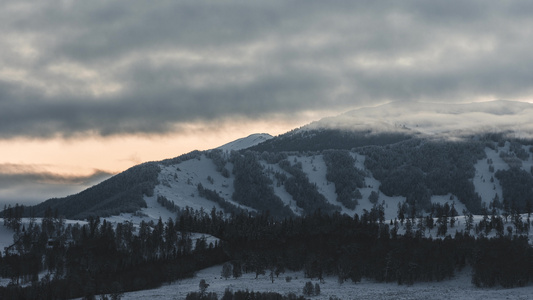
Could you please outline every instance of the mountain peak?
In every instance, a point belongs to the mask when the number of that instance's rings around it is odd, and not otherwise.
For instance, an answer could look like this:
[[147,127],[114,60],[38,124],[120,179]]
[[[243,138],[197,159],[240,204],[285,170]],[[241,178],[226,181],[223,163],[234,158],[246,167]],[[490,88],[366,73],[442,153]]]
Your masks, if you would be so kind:
[[216,148],[222,150],[226,151],[230,151],[234,150],[235,151],[248,148],[256,145],[272,138],[273,138],[273,136],[267,133],[255,133],[257,134],[252,134],[244,138],[241,138],[234,141],[228,143]]

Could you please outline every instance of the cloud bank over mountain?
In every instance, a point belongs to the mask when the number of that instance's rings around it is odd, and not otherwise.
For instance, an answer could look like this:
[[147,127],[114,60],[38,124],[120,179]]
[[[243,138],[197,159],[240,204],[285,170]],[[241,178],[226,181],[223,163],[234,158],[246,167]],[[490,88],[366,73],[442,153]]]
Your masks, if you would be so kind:
[[509,1],[379,1],[338,1],[332,3],[321,1],[160,1],[156,4],[142,1],[59,1],[47,0],[38,2],[3,0],[0,19],[0,139],[27,138],[69,137],[82,135],[161,134],[183,130],[190,123],[212,123],[235,118],[289,120],[308,112],[335,112],[393,101],[462,102],[499,99],[532,100],[533,62],[531,51],[533,38],[533,3]]
[[512,131],[515,137],[524,138],[533,138],[533,125],[530,120],[533,115],[533,104],[520,102],[499,100],[486,102],[461,104],[452,104],[417,102],[394,102],[383,105],[353,110],[338,116],[326,118],[310,124],[304,128],[338,128],[351,130],[394,131],[403,131],[407,129],[426,134],[441,136],[446,135],[454,136],[482,132],[501,132]]

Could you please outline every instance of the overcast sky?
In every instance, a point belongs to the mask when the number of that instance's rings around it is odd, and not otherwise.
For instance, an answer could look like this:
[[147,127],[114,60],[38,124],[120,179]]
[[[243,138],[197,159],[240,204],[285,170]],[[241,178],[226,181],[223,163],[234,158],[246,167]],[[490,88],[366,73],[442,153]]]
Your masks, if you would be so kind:
[[533,1],[352,1],[174,1],[50,1],[0,0],[0,184],[0,200],[32,198],[21,195],[21,182],[47,183],[46,188],[91,183],[105,174],[115,173],[142,161],[172,157],[194,149],[207,149],[255,132],[278,134],[316,119],[356,108],[395,101],[466,102],[501,99],[533,101]]

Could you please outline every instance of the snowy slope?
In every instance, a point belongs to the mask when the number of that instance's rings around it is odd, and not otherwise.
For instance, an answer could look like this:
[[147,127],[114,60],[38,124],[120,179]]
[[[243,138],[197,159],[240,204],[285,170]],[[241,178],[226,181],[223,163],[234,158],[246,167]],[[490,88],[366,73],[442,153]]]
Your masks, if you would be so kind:
[[[475,164],[476,174],[473,180],[476,191],[482,198],[483,203],[489,204],[494,199],[497,194],[500,199],[502,199],[502,188],[498,179],[494,175],[495,172],[499,170],[505,170],[509,169],[508,164],[504,162],[502,158],[499,156],[497,151],[486,147],[485,151],[487,158],[479,161]],[[492,165],[494,168],[494,172],[490,172],[488,168]]]
[[230,151],[234,150],[235,151],[248,148],[254,146],[267,140],[273,138],[270,134],[264,133],[259,133],[257,134],[253,134],[247,137],[236,140],[221,146],[216,149],[218,149],[226,151]]
[[[487,205],[498,195],[498,197],[502,202],[502,188],[498,179],[493,175],[499,170],[507,170],[511,167],[499,156],[500,152],[509,152],[509,143],[507,142],[504,146],[499,147],[495,150],[488,148],[484,149],[487,157],[477,162],[475,166],[476,170],[476,174],[473,180],[476,191]],[[529,154],[529,158],[525,161],[521,161],[521,169],[529,173],[533,164],[532,154]],[[523,146],[527,153],[530,153],[529,147]],[[489,167],[494,168],[493,172],[489,171]]]
[[[145,197],[148,207],[140,211],[150,219],[157,219],[161,217],[165,220],[175,215],[161,206],[156,200],[158,196],[163,196],[182,208],[188,207],[198,210],[210,211],[214,206],[217,210],[221,209],[218,204],[199,196],[197,186],[200,182],[206,189],[215,190],[227,201],[237,206],[253,211],[253,209],[240,205],[232,200],[232,195],[234,191],[233,182],[234,178],[230,171],[230,178],[224,177],[218,172],[212,160],[202,154],[199,159],[193,159],[175,165],[165,166],[161,165],[162,170],[159,176],[160,184],[156,186],[153,197]],[[385,219],[393,219],[397,216],[398,204],[406,201],[404,196],[389,197],[379,192],[380,182],[373,177],[371,172],[364,167],[365,156],[352,151],[352,156],[356,159],[355,166],[365,174],[365,185],[360,190],[363,198],[358,200],[358,206],[353,210],[342,207],[342,213],[352,216],[356,213],[360,215],[372,209],[374,205],[367,199],[373,190],[379,194],[378,203],[384,204],[385,214]],[[494,197],[496,193],[501,197],[501,186],[496,178],[491,179],[495,173],[489,172],[489,158],[495,170],[504,170],[510,167],[498,156],[498,151],[486,148],[487,158],[478,161],[475,166],[476,174],[473,180],[477,193],[482,197],[482,201],[488,204]],[[302,169],[312,184],[316,184],[318,192],[322,194],[331,204],[340,205],[336,200],[335,185],[326,179],[327,169],[322,155],[292,155],[287,158],[291,163],[298,162],[302,164]],[[278,185],[273,175],[277,172],[292,176],[283,170],[276,164],[270,164],[265,161],[259,161],[265,169],[265,173],[273,180],[272,187],[276,195],[297,215],[301,215],[302,211],[282,185]],[[461,213],[465,207],[454,195],[433,195],[431,201],[435,203],[455,205],[457,211]],[[124,213],[123,218],[135,222],[139,222],[141,218]],[[531,159],[523,164],[523,168],[529,167],[533,163]],[[509,146],[505,146],[498,150],[507,151]],[[229,162],[226,167],[232,169]]]
[[[182,208],[189,207],[196,210],[203,209],[208,212],[214,207],[218,210],[221,210],[218,204],[199,196],[197,187],[200,182],[204,188],[217,191],[225,200],[237,206],[245,208],[237,203],[233,202],[231,198],[234,191],[233,178],[226,178],[216,171],[216,167],[211,159],[207,158],[204,154],[198,159],[192,159],[175,165],[165,166],[161,165],[161,172],[159,176],[160,184],[155,187],[153,197],[145,197],[146,201],[153,204],[153,207],[159,210],[162,208],[155,200],[159,195],[165,197],[176,205]],[[150,208],[141,211],[148,214],[151,213]],[[251,208],[246,209],[253,210]]]

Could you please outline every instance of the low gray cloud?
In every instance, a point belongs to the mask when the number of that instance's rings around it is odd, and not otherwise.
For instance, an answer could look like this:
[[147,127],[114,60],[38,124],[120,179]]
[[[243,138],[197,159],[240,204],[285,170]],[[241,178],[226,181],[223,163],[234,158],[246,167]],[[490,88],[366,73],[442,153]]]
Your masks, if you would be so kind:
[[49,198],[64,196],[79,192],[113,175],[113,174],[100,170],[94,170],[91,174],[85,175],[80,175],[60,174],[48,171],[44,167],[40,166],[13,164],[0,164],[0,205],[17,203],[26,204],[35,204],[43,201]]
[[86,185],[113,175],[113,174],[100,170],[94,170],[92,174],[86,175],[78,175],[60,174],[48,171],[41,167],[29,165],[7,164],[0,164],[0,189],[13,186],[14,184],[23,185],[34,182],[36,183],[57,184],[71,184]]
[[0,138],[70,136],[85,134],[111,135],[145,133],[168,133],[188,122],[216,122],[233,118],[266,119],[273,117],[289,119],[295,114],[306,111],[347,110],[354,107],[396,101],[468,102],[481,99],[531,99],[533,92],[533,58],[531,53],[533,37],[533,4],[515,1],[337,1],[333,3],[321,1],[159,1],[155,4],[142,1],[60,1],[46,0],[36,3],[8,0],[1,3],[0,19]]

